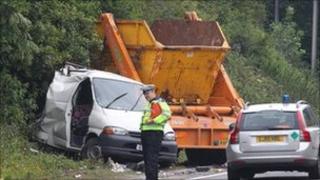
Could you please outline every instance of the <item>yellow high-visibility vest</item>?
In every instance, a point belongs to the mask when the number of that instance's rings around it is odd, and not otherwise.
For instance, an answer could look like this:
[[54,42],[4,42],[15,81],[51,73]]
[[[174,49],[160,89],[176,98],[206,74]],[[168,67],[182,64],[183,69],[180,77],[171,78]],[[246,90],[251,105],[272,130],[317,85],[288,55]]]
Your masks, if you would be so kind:
[[[170,119],[171,115],[171,112],[169,107],[167,103],[161,98],[157,98],[148,103],[147,104],[145,107],[140,126],[140,130],[143,131],[163,131],[164,126],[166,122]],[[151,118],[152,105],[153,103],[157,103],[160,107],[161,109],[161,113],[157,116],[153,118],[154,120],[154,122],[152,123],[148,123],[148,119],[149,121]]]

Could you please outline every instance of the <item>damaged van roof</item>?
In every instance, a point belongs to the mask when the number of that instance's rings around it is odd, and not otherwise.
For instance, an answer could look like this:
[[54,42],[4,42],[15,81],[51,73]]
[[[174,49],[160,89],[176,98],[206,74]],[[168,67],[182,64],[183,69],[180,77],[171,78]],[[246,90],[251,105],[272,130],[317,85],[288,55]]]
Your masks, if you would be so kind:
[[96,78],[103,78],[117,80],[126,81],[134,83],[138,83],[141,84],[141,82],[136,81],[126,77],[116,74],[108,72],[96,70],[85,69],[87,70],[81,71],[83,72],[72,71],[70,72],[70,76],[77,76],[83,78],[83,77]]

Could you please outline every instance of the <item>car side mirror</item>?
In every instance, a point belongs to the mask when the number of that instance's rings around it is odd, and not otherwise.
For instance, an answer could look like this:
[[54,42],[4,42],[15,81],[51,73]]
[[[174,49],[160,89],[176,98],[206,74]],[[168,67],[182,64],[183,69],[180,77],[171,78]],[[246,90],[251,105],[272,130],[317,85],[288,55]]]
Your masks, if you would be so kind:
[[235,123],[231,123],[229,126],[229,131],[233,131],[235,128]]

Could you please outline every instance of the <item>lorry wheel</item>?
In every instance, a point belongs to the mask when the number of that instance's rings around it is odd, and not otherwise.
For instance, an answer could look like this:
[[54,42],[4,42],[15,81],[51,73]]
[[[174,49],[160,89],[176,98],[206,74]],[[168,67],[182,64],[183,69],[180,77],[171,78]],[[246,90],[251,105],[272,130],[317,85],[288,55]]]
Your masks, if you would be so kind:
[[224,164],[226,161],[226,157],[225,150],[221,150],[199,149],[188,149],[187,148],[186,153],[188,160],[188,162],[193,165],[205,165],[220,164]]
[[101,158],[102,157],[101,146],[100,147],[98,138],[91,138],[86,142],[85,146],[82,149],[81,153],[81,157],[84,159],[88,159],[97,160]]
[[189,164],[194,165],[207,165],[212,164],[212,163],[208,157],[208,150],[191,149],[186,149],[186,151],[185,149],[186,155],[188,159]]
[[186,149],[185,151],[188,161],[189,164],[197,165],[199,162],[199,156],[200,156],[198,152],[196,151],[198,150],[190,149]]
[[210,155],[210,159],[211,159],[213,164],[218,164],[220,165],[225,163],[226,161],[226,151],[224,150],[211,150]]

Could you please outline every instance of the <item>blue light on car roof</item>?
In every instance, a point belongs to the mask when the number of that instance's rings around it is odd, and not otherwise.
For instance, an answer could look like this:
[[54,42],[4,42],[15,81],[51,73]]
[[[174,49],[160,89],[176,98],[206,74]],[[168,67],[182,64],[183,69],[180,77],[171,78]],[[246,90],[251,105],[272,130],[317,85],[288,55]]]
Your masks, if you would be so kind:
[[282,103],[290,103],[290,98],[288,94],[284,94],[282,98]]

